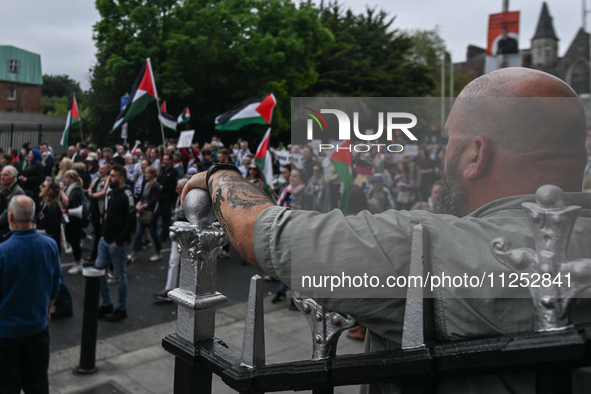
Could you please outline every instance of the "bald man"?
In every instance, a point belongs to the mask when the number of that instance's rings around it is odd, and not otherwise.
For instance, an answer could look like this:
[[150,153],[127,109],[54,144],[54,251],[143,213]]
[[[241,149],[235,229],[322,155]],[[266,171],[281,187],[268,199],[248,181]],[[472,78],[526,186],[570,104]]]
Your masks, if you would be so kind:
[[[378,267],[388,267],[392,275],[408,275],[413,228],[420,223],[430,232],[431,261],[433,274],[444,272],[450,276],[507,270],[490,253],[490,241],[503,235],[519,246],[533,246],[533,237],[520,203],[535,202],[533,195],[541,185],[554,184],[566,191],[566,204],[583,206],[581,217],[577,220],[569,246],[568,257],[572,259],[591,256],[591,243],[587,240],[591,230],[591,196],[580,192],[586,160],[584,111],[573,90],[562,81],[546,73],[524,68],[507,68],[490,73],[471,82],[461,93],[453,107],[445,127],[449,139],[445,164],[446,172],[434,213],[425,211],[389,211],[374,215],[364,211],[355,216],[345,216],[338,210],[323,214],[276,207],[232,169],[222,168],[211,171],[208,183],[204,174],[195,175],[184,189],[184,195],[192,188],[199,187],[210,191],[219,221],[235,247],[249,262],[291,286],[297,262],[309,261],[330,267],[335,274],[361,266],[369,275]],[[505,290],[495,287],[486,299],[453,287],[441,287],[434,292],[435,328],[437,340],[443,342],[533,331],[533,306],[530,298],[508,299]],[[368,329],[365,351],[378,351],[400,347],[405,303],[404,298],[328,298],[316,300],[328,309],[349,314]],[[532,374],[442,379],[438,381],[438,393],[472,393],[485,392],[503,393],[532,392],[536,377]],[[398,392],[396,384],[379,384],[363,388],[371,393]],[[579,321],[591,321],[588,308],[578,307]]]
[[12,232],[10,237],[0,245],[0,393],[20,393],[21,389],[26,393],[49,393],[48,377],[47,373],[49,360],[49,341],[48,324],[51,318],[50,311],[53,303],[57,296],[61,274],[61,270],[58,245],[52,238],[39,234],[32,223],[35,213],[35,203],[29,196],[17,195],[12,198],[7,208],[8,218]]

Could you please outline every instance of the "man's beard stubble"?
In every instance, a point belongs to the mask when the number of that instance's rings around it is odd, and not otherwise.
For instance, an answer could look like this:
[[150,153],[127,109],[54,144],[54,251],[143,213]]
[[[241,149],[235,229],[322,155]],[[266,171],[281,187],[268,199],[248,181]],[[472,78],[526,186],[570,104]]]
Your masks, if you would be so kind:
[[461,180],[461,176],[458,169],[460,157],[459,152],[457,154],[451,157],[449,161],[448,168],[445,168],[444,174],[442,179],[443,183],[439,193],[433,204],[433,212],[439,214],[447,214],[462,217],[464,216],[463,209],[465,205],[466,195],[466,184]]

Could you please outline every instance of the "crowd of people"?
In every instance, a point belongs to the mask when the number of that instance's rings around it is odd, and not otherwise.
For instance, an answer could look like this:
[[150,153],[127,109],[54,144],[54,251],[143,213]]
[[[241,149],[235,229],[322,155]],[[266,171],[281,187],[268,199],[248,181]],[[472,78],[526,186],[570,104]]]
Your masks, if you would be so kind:
[[[26,195],[33,199],[36,209],[35,221],[38,229],[56,240],[62,252],[73,254],[75,264],[66,271],[71,275],[81,274],[84,264],[95,264],[100,258],[101,240],[105,235],[110,194],[118,189],[127,190],[130,196],[129,207],[134,225],[121,226],[126,229],[119,246],[125,245],[125,251],[119,259],[128,264],[135,261],[140,250],[153,247],[154,253],[150,261],[162,260],[162,243],[168,240],[168,228],[174,221],[185,220],[179,205],[179,196],[186,181],[196,174],[207,170],[215,163],[235,165],[244,178],[261,190],[277,205],[325,213],[340,208],[342,194],[349,192],[347,214],[355,214],[363,210],[378,213],[391,209],[402,210],[431,210],[440,188],[446,149],[444,144],[423,144],[399,153],[352,152],[352,185],[347,192],[329,157],[331,152],[319,154],[312,144],[287,146],[282,143],[271,149],[273,159],[273,181],[266,179],[262,169],[256,162],[247,142],[239,140],[228,148],[215,135],[209,143],[195,144],[190,148],[177,148],[173,140],[162,146],[136,141],[135,146],[119,144],[101,148],[82,142],[70,147],[59,157],[54,157],[52,147],[45,142],[36,147],[24,143],[20,152],[10,149],[0,154],[0,243],[10,233],[6,208],[14,196]],[[170,269],[165,288],[153,294],[158,300],[168,301],[166,294],[177,286],[179,256],[173,253],[170,259]],[[55,307],[54,318],[71,316],[71,298],[64,283]],[[126,274],[124,267],[109,261],[106,283],[116,283],[125,288]],[[85,238],[92,239],[91,253],[83,258],[81,244]],[[587,183],[591,182],[591,144],[587,144],[590,160],[585,173]],[[278,302],[285,298],[285,287],[281,286],[273,301]],[[100,314],[108,318],[113,309],[107,302]],[[113,184],[113,169],[118,174],[123,174],[120,184]],[[222,258],[230,256],[227,246],[220,254]],[[118,291],[122,298],[126,292],[123,288]],[[118,308],[123,309],[124,301]]]
[[[37,242],[44,247],[34,251],[39,256],[52,255],[47,264],[56,264],[53,254],[72,253],[75,264],[66,272],[70,275],[81,274],[84,264],[106,269],[106,273],[101,282],[101,303],[98,316],[113,323],[127,318],[127,266],[138,259],[138,252],[153,247],[154,253],[150,261],[162,260],[162,243],[168,241],[168,228],[174,221],[185,221],[180,199],[183,189],[192,177],[219,163],[234,165],[242,177],[261,191],[277,206],[325,213],[338,208],[353,216],[364,209],[374,214],[391,210],[432,210],[442,186],[446,149],[445,144],[425,144],[409,146],[401,153],[382,153],[376,150],[352,153],[351,185],[344,185],[328,154],[316,154],[314,144],[278,146],[270,149],[273,156],[273,180],[266,179],[265,172],[256,162],[247,142],[240,140],[227,147],[215,135],[210,142],[180,149],[173,140],[161,146],[138,142],[133,146],[120,144],[101,148],[82,142],[70,147],[59,157],[54,157],[53,148],[44,142],[35,148],[28,143],[19,151],[12,149],[0,152],[0,242],[14,248],[24,242]],[[48,320],[72,316],[72,299],[61,272],[53,270],[47,278],[51,285],[42,296],[51,300]],[[180,255],[173,241],[164,288],[153,294],[157,301],[171,302],[167,293],[178,286]],[[583,186],[584,191],[591,191],[591,141],[588,137],[586,148],[589,156]],[[286,297],[287,286],[282,282],[272,302],[282,302]],[[92,239],[91,253],[83,258],[81,244],[85,238]],[[362,326],[349,333],[351,338],[362,339],[366,332]],[[109,283],[117,283],[117,304],[111,301]],[[32,235],[36,226],[36,232],[54,239],[53,244]],[[0,346],[3,333],[15,333],[6,329],[0,318]],[[40,343],[46,343],[46,324],[43,333],[34,340]],[[229,251],[227,247],[220,253],[219,258],[229,257]],[[348,207],[341,206],[342,201],[348,201]],[[347,192],[349,199],[340,198]],[[0,247],[0,257],[6,253]]]

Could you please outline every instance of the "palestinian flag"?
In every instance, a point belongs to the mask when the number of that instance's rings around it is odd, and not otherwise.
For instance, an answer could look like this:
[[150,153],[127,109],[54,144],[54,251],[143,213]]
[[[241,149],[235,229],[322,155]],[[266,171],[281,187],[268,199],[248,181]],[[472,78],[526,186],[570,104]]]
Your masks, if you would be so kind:
[[215,122],[216,123],[215,130],[228,130],[233,131],[238,130],[247,125],[252,124],[256,124],[269,125],[271,122],[273,110],[276,104],[276,100],[273,94],[271,93],[253,97],[240,103],[228,111],[216,117]]
[[257,149],[255,156],[255,161],[261,169],[264,175],[266,182],[269,187],[273,187],[273,173],[272,158],[269,149],[270,136],[271,128],[268,129],[263,138]]
[[159,119],[161,123],[163,126],[176,131],[177,123],[177,122],[173,116],[167,113],[166,108],[166,101],[164,101],[161,106],[160,108]]
[[123,123],[128,122],[146,109],[147,105],[156,100],[157,95],[157,91],[152,70],[150,59],[148,58],[137,77],[128,101],[127,104],[123,110],[118,116],[114,125],[110,133]]
[[178,115],[177,122],[178,124],[182,124],[188,122],[190,119],[191,115],[188,107],[187,106],[179,116]]
[[352,162],[350,148],[350,140],[346,140],[340,144],[330,157],[330,160],[344,185],[344,191],[341,197],[340,204],[340,208],[344,215],[347,215],[349,202],[349,193],[351,185],[352,175]]
[[68,113],[65,128],[62,135],[60,143],[63,149],[66,150],[68,146],[68,143],[70,131],[73,125],[80,122],[79,113],[77,103],[75,98],[75,94],[73,95],[72,108]]

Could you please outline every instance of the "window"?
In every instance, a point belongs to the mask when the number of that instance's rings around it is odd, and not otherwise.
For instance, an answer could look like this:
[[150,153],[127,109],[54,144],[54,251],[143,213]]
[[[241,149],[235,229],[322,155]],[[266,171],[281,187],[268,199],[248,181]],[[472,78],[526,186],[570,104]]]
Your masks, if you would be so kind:
[[14,88],[8,88],[7,100],[10,101],[16,101],[16,89]]
[[10,60],[9,63],[9,72],[12,73],[18,73],[18,60]]

